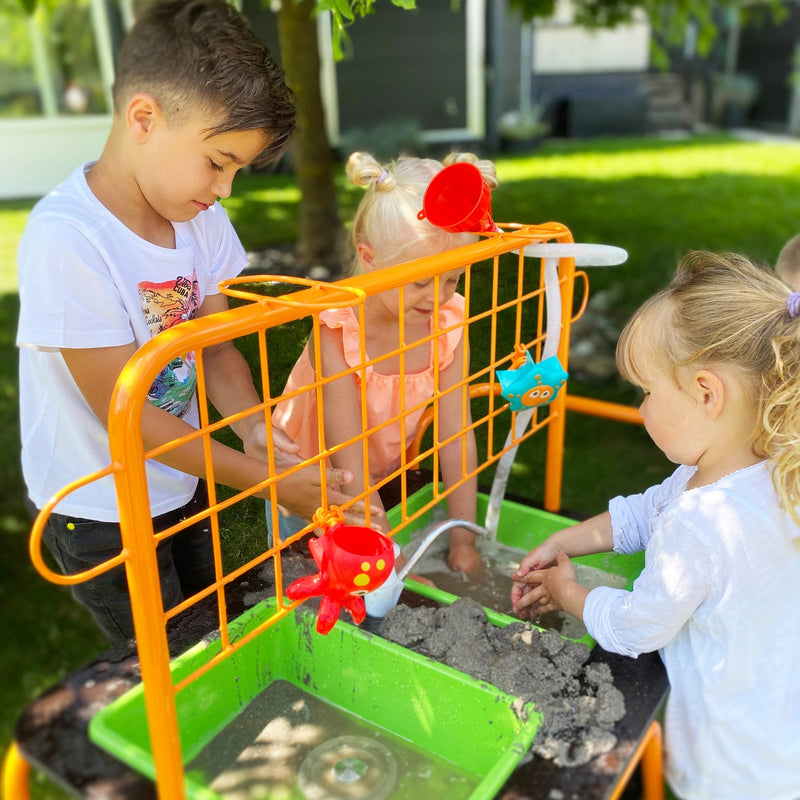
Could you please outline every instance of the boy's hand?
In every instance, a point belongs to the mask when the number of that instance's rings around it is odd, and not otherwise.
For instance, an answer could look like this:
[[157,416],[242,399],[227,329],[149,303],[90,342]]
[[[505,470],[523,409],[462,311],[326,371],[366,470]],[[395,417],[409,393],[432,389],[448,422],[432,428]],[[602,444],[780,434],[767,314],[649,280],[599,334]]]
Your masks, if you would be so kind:
[[[276,489],[281,507],[307,520],[311,520],[318,509],[322,506],[321,483],[319,466],[315,463],[282,478],[277,484]],[[365,526],[366,507],[363,501],[352,504],[352,497],[341,490],[341,485],[350,483],[354,477],[349,470],[327,468],[325,472],[327,504],[341,507],[351,503],[349,508],[343,509],[346,524]],[[385,513],[381,507],[370,505],[370,525],[380,530],[388,530]]]
[[[284,477],[277,485],[280,512],[286,517],[293,513],[304,519],[311,520],[315,512],[322,506],[320,472],[318,464],[313,463],[293,475]],[[279,473],[304,461],[299,454],[299,447],[281,428],[272,425],[275,465]],[[352,503],[352,496],[343,492],[340,487],[351,482],[354,477],[349,470],[327,468],[326,473],[326,491],[328,505],[343,506]],[[249,434],[243,443],[245,454],[263,461],[268,460],[266,423],[257,421],[252,427]],[[366,504],[362,501],[351,505],[343,511],[346,524],[366,526]],[[382,506],[370,505],[370,527],[387,533],[390,528]]]

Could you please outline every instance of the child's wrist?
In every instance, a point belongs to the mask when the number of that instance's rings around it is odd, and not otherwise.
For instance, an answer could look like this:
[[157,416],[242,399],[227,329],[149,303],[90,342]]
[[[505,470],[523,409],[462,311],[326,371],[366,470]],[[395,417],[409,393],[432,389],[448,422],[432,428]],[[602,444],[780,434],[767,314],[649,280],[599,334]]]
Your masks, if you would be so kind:
[[450,549],[474,548],[475,544],[475,534],[470,531],[463,529],[454,529],[450,532],[449,541]]

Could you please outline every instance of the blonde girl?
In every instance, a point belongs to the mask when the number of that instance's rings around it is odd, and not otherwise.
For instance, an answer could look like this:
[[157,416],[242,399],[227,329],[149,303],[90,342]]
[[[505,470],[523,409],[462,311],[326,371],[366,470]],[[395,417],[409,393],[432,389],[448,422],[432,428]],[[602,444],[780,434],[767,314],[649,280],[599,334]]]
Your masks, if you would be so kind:
[[[456,270],[405,285],[402,292],[394,289],[366,299],[364,307],[364,339],[368,360],[381,359],[366,371],[367,418],[370,429],[434,396],[434,366],[438,366],[441,397],[438,407],[439,435],[443,440],[462,432],[465,389],[453,389],[464,377],[464,333],[461,327],[440,336],[437,349],[428,338],[434,329],[448,329],[464,320],[465,299],[455,291],[463,270]],[[494,165],[471,154],[452,155],[442,163],[431,159],[401,158],[384,166],[364,152],[351,155],[346,166],[349,179],[366,190],[355,217],[352,232],[355,272],[370,272],[442,252],[477,240],[473,234],[452,234],[417,218],[427,186],[444,165],[465,160],[475,164],[493,189],[497,184]],[[348,307],[320,313],[320,355],[323,372],[330,376],[361,364],[360,325],[356,311]],[[325,442],[330,447],[357,436],[362,432],[360,374],[355,372],[323,387]],[[403,452],[413,439],[423,408],[405,416],[405,441],[398,421],[371,433],[368,446],[369,478],[372,484],[396,470]],[[300,445],[300,456],[309,457],[318,452],[316,392],[310,391],[277,406],[273,420]],[[462,440],[465,444],[468,472],[475,469],[477,456],[473,431],[469,430],[440,452],[441,477],[448,488],[462,480]],[[472,575],[480,571],[482,561],[474,542],[474,534],[461,528],[452,530],[447,564],[454,570]],[[353,482],[342,487],[344,491],[363,492],[365,467],[360,441],[334,454],[331,463],[354,474]],[[477,485],[474,477],[454,490],[448,497],[449,517],[475,521]],[[313,383],[316,355],[310,341],[290,375],[285,392]],[[400,318],[406,349],[401,380],[399,355],[382,358],[400,346]],[[386,518],[377,517],[372,522],[386,529]],[[381,504],[376,492],[369,500],[373,506]],[[438,349],[439,364],[432,363]]]
[[[796,800],[800,795],[800,549],[798,507],[800,500],[800,297],[768,269],[739,256],[695,252],[684,258],[672,283],[644,304],[628,323],[618,343],[617,359],[621,374],[644,391],[641,413],[649,435],[670,460],[679,465],[670,478],[640,495],[613,498],[606,513],[556,533],[525,557],[513,579],[512,602],[522,616],[560,608],[580,618],[602,648],[629,656],[660,649],[672,686],[666,710],[667,777],[676,794],[685,800]],[[613,549],[623,553],[646,550],[646,566],[631,590],[581,587],[568,557]]]

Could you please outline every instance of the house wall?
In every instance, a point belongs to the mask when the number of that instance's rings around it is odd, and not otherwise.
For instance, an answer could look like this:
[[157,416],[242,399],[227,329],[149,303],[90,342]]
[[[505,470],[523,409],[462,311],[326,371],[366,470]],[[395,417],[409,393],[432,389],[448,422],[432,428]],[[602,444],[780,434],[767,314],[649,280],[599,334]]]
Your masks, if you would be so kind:
[[0,151],[7,154],[6,164],[0,175],[0,199],[12,199],[38,197],[46,193],[66,177],[81,163],[99,158],[111,125],[111,115],[87,115],[70,117],[8,119],[0,122]]
[[749,122],[784,125],[789,118],[793,87],[790,79],[793,69],[793,60],[795,49],[800,43],[800,4],[790,3],[785,7],[789,15],[776,24],[768,12],[759,23],[746,26],[740,33],[736,71],[754,76],[758,83],[758,93],[754,104],[746,117]]
[[606,29],[591,30],[575,25],[573,21],[573,13],[568,0],[558,0],[555,16],[537,23],[534,30],[533,70],[538,75],[594,74],[601,73],[644,72],[648,70],[650,63],[650,26],[645,16],[641,13],[633,23]]
[[[451,9],[450,0],[427,0],[424,8],[407,11],[388,4],[352,27],[353,56],[335,64],[339,101],[340,129],[341,133],[396,120],[414,120],[421,130],[428,132],[468,129],[470,122],[466,2],[456,11]],[[472,55],[482,66],[483,50]],[[482,135],[483,120],[475,129],[475,135]]]
[[535,101],[544,107],[553,136],[582,136],[644,133],[647,126],[647,96],[643,80],[650,67],[650,26],[645,16],[641,13],[634,22],[611,29],[590,30],[574,24],[570,0],[559,0],[555,15],[550,19],[537,22],[533,30],[532,59],[532,91]]
[[[99,157],[111,124],[111,86],[113,82],[113,53],[133,18],[132,0],[88,0],[70,5],[39,2],[33,15],[26,16],[19,3],[0,7],[0,28],[12,31],[16,56],[2,72],[13,79],[0,85],[0,105],[4,107],[0,123],[0,146],[7,155],[7,162],[0,175],[0,199],[38,197],[50,190],[79,164]],[[70,100],[70,88],[78,89],[82,102],[77,108]],[[15,116],[26,112],[32,116]]]
[[[322,63],[321,79],[329,140],[341,149],[384,144],[387,152],[398,153],[414,136],[433,143],[474,145],[491,150],[499,145],[498,121],[504,113],[520,107],[521,91],[529,93],[528,101],[543,106],[554,135],[569,136],[643,132],[646,128],[647,92],[644,85],[649,68],[650,28],[644,19],[610,30],[587,31],[573,24],[569,0],[559,0],[554,18],[536,23],[530,48],[526,50],[522,22],[508,8],[507,0],[464,0],[455,7],[450,0],[425,0],[419,11],[404,11],[388,3],[348,29],[353,41],[352,55],[343,62],[333,62],[325,17],[320,17],[319,38]],[[0,176],[0,198],[37,197],[51,188],[79,163],[99,156],[111,121],[107,115],[87,114],[0,120],[0,146],[15,156]],[[790,18],[776,25],[770,19],[741,31],[737,69],[756,75],[761,89],[748,121],[759,123],[785,123],[790,113],[792,88],[788,80],[795,44],[800,38],[800,3],[789,3]],[[279,59],[276,16],[259,0],[241,0],[240,5],[261,38]]]
[[[449,0],[426,0],[423,8],[407,11],[387,3],[348,28],[351,46],[344,60],[334,62],[329,42],[330,34],[324,20],[320,21],[321,86],[329,139],[332,145],[348,148],[350,142],[366,143],[391,133],[387,128],[407,129],[426,141],[480,139],[484,136],[485,58],[485,0],[463,0],[456,9]],[[253,22],[254,29],[279,59],[276,15],[260,7],[260,0],[243,0],[243,10]]]

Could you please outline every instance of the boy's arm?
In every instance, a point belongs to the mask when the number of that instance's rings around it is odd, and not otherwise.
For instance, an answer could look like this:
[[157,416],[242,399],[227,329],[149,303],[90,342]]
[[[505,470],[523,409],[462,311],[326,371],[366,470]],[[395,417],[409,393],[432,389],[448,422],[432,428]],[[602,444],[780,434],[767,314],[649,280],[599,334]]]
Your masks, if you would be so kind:
[[[106,429],[108,424],[110,401],[117,378],[137,348],[131,344],[114,347],[75,349],[62,349],[61,353],[78,387],[92,410]],[[239,490],[245,490],[269,477],[268,466],[265,462],[228,447],[212,439],[211,450],[215,481]],[[315,466],[286,477],[278,485],[280,503],[308,520],[321,504],[319,469]],[[142,438],[145,451],[181,437],[195,429],[170,413],[146,402],[142,412]],[[202,440],[196,439],[160,455],[159,461],[178,470],[200,477],[207,477]],[[328,500],[333,503],[343,503],[350,499],[337,490],[337,486],[350,477],[339,470],[327,470]],[[269,490],[265,489],[260,496],[269,498]]]
[[[218,412],[225,418],[245,409],[255,407],[262,402],[255,388],[249,366],[243,356],[231,340],[203,349],[207,395]],[[259,412],[229,425],[242,441],[245,453],[263,461],[267,460],[267,438],[264,412]],[[274,427],[273,432],[276,448],[274,454],[277,466],[284,469],[300,461],[296,454],[299,448],[278,429]],[[228,310],[227,298],[221,294],[207,296],[198,310],[198,317]]]

